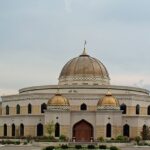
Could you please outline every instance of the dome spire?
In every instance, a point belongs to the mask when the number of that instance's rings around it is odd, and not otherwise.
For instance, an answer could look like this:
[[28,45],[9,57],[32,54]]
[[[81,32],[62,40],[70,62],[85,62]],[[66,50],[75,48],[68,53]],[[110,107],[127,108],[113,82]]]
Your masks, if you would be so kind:
[[82,55],[87,55],[86,50],[86,45],[87,43],[85,39],[84,46],[84,47]]

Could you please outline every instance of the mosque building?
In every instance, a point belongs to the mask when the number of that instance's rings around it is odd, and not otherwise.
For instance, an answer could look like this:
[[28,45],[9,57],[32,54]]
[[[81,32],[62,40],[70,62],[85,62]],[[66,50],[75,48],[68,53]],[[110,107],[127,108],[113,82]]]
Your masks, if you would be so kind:
[[82,54],[70,60],[65,64],[60,73],[58,85],[37,86],[24,88],[19,90],[19,94],[6,96],[2,96],[2,101],[0,105],[0,137],[15,137],[30,136],[34,137],[39,136],[47,136],[47,125],[52,122],[53,122],[55,128],[53,135],[58,138],[60,135],[64,135],[69,138],[70,141],[94,141],[101,137],[105,139],[114,138],[120,135],[126,136],[132,138],[139,136],[144,126],[150,126],[150,100],[149,91],[145,89],[134,87],[111,85],[108,71],[101,61],[88,55],[84,47]]

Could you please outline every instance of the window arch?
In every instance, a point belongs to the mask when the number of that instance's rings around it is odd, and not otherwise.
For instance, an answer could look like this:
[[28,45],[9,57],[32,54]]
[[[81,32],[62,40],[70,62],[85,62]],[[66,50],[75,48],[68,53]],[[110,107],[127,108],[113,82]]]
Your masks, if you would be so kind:
[[7,124],[4,124],[3,135],[6,136],[7,136]]
[[6,109],[6,115],[9,115],[9,106],[7,104]]
[[82,105],[81,103],[80,110],[87,110],[87,106],[84,102]]
[[17,104],[16,109],[16,114],[20,114],[20,106],[21,105]]
[[130,136],[130,128],[128,124],[125,124],[123,127],[123,136],[131,137]]
[[125,104],[121,104],[120,109],[121,111],[122,109],[122,114],[126,114],[127,110],[127,106]]
[[150,115],[150,104],[147,109],[147,115]]
[[136,114],[140,114],[140,105],[138,103],[136,106]]
[[55,126],[55,137],[59,137],[60,135],[60,127],[59,123],[56,123]]
[[43,126],[40,122],[37,126],[37,136],[43,136]]
[[20,136],[24,136],[24,124],[20,124]]
[[111,137],[111,129],[112,131],[111,127],[112,128],[111,125],[112,124],[107,124],[106,129],[106,137]]
[[32,105],[30,104],[28,104],[28,114],[31,114],[32,112]]
[[142,130],[141,134],[142,132],[142,139],[144,140],[148,140],[148,135],[149,137],[148,133],[148,129],[149,130],[147,126],[144,124]]
[[16,131],[14,130],[16,130],[15,125],[16,124],[12,124],[12,136],[15,136]]
[[42,105],[41,103],[41,113],[45,113],[44,112],[47,108],[47,106],[44,102]]

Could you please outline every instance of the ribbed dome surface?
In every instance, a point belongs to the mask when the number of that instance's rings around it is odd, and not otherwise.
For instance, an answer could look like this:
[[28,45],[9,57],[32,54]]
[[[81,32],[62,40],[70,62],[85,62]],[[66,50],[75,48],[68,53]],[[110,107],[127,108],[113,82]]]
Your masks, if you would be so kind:
[[72,83],[81,84],[85,82],[83,81],[94,81],[91,83],[104,84],[109,84],[109,75],[106,68],[98,59],[91,57],[84,52],[83,54],[78,57],[72,59],[68,62],[66,64],[63,68],[60,74],[59,79],[59,84],[74,84]]
[[47,105],[50,106],[69,106],[69,100],[65,97],[60,94],[57,94],[51,98],[48,102]]
[[109,106],[118,107],[119,105],[119,104],[118,100],[114,97],[113,97],[111,93],[107,93],[101,100],[100,99],[97,105],[100,106]]

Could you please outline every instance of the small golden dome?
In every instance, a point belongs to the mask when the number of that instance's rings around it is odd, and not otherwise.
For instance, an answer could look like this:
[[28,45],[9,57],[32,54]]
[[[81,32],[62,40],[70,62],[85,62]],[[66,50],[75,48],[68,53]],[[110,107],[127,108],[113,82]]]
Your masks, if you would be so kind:
[[119,104],[118,100],[114,97],[112,95],[109,91],[101,100],[99,100],[97,105],[100,106],[109,106],[118,107],[119,105]]
[[69,100],[65,97],[60,94],[56,93],[58,94],[54,94],[56,95],[54,96],[48,101],[47,105],[50,106],[69,106]]

